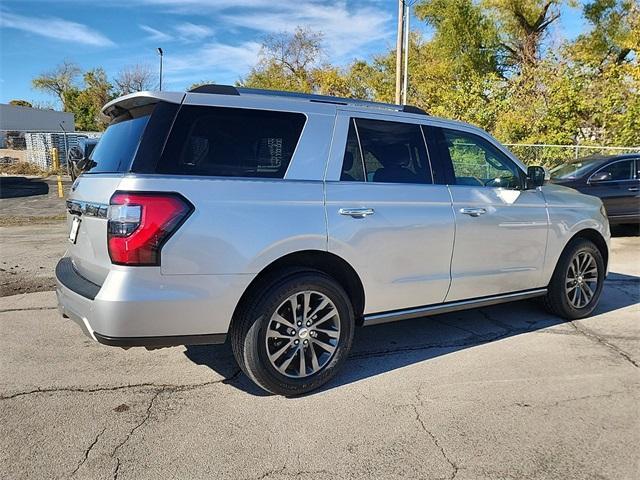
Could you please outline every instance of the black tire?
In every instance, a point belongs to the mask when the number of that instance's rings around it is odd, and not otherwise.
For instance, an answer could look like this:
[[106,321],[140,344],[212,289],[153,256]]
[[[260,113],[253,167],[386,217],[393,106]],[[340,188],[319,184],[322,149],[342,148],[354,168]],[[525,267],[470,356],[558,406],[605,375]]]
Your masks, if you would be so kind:
[[[302,395],[318,388],[334,377],[348,356],[352,343],[355,325],[353,309],[348,297],[341,285],[332,278],[322,272],[310,270],[284,272],[262,283],[250,293],[237,313],[230,331],[231,346],[237,362],[244,373],[260,387],[270,393],[287,396]],[[309,376],[297,378],[285,375],[276,368],[268,358],[266,335],[274,313],[294,294],[306,291],[318,292],[330,299],[338,313],[340,325],[335,350],[322,368]],[[314,347],[311,343],[307,348]]]
[[[590,315],[596,307],[603,288],[605,268],[604,261],[601,253],[594,243],[584,238],[576,238],[568,244],[559,259],[548,287],[548,292],[544,299],[545,306],[549,312],[566,319],[572,320],[586,317]],[[595,261],[597,268],[597,284],[593,295],[586,305],[579,308],[573,305],[566,290],[567,280],[567,274],[573,260],[577,254],[587,253],[591,255]]]

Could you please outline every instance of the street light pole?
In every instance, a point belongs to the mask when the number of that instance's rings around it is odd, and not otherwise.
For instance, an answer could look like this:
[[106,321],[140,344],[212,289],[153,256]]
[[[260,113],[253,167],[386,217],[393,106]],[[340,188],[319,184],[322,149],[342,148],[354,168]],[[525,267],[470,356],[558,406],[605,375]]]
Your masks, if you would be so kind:
[[162,91],[162,82],[163,62],[163,52],[162,48],[158,47],[157,50],[160,57],[160,63],[159,82],[159,90]]
[[396,57],[396,76],[395,103],[400,105],[401,98],[402,76],[402,56],[403,36],[404,14],[404,0],[398,0],[398,23],[397,34]]

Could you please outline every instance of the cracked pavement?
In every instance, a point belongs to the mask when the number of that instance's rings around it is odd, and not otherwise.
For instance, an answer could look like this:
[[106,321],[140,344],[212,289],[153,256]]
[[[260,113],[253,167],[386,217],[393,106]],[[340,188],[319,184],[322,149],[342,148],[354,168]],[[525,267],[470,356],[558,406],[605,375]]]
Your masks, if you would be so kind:
[[549,315],[535,302],[523,302],[357,330],[353,352],[342,373],[323,390],[302,398],[290,399],[262,394],[237,368],[228,346],[179,347],[152,351],[101,346],[84,337],[75,324],[58,316],[52,291],[0,297],[0,478],[145,479],[149,478],[318,479],[633,479],[640,478],[640,368],[640,237],[615,237],[610,272],[599,308],[593,317],[569,323]]

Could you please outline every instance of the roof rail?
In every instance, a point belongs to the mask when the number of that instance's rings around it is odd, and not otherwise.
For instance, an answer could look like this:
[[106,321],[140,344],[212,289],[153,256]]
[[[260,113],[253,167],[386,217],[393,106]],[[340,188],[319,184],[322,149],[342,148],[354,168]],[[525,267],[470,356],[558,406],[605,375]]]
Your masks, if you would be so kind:
[[418,107],[407,105],[401,105],[379,102],[322,95],[283,91],[240,87],[236,87],[228,85],[206,84],[190,89],[188,93],[199,93],[229,95],[258,95],[273,96],[306,100],[318,103],[328,103],[340,105],[349,105],[383,109],[416,114],[429,115],[426,111]]

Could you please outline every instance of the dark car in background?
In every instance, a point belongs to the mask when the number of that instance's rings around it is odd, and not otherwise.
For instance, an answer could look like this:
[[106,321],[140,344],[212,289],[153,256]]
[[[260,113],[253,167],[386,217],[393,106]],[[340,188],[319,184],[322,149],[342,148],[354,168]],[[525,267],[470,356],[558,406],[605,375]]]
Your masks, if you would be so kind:
[[601,198],[606,209],[610,224],[640,224],[640,153],[614,156],[591,156],[563,164],[551,170],[551,182],[576,189],[582,193],[595,196]]
[[78,140],[78,145],[71,148],[68,155],[70,164],[70,172],[73,180],[85,170],[87,169],[90,156],[99,141],[99,138],[80,137]]

